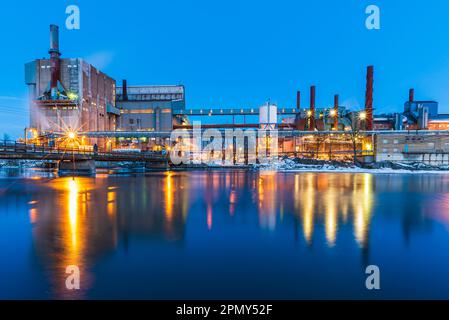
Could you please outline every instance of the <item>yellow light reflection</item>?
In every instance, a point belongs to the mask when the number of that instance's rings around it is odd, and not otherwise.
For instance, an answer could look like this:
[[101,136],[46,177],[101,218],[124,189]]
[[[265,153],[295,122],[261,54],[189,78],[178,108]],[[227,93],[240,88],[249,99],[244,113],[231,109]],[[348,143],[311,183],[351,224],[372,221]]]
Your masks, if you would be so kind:
[[314,178],[314,174],[308,174],[306,178],[306,189],[300,202],[303,204],[302,210],[303,216],[303,230],[306,241],[310,244],[312,240],[314,224],[315,194]]
[[[107,202],[108,200],[107,207],[107,211],[109,216],[114,216],[116,212],[116,191],[108,191],[107,194]],[[113,188],[112,190],[114,190]]]
[[367,246],[368,240],[369,225],[371,220],[372,204],[373,199],[372,198],[373,192],[372,187],[372,183],[373,178],[372,174],[365,174],[361,175],[354,175],[354,189],[352,203],[354,215],[354,233],[356,240],[360,247],[364,248]]
[[69,199],[68,207],[69,211],[69,219],[71,236],[72,246],[75,250],[77,246],[77,241],[78,215],[77,217],[78,209],[78,194],[79,188],[77,183],[75,179],[71,179],[68,181]]
[[336,209],[337,203],[337,198],[335,193],[335,189],[331,188],[327,193],[326,198],[326,210],[325,225],[326,239],[329,247],[333,247],[335,244],[338,225],[337,208]]
[[168,223],[172,222],[173,216],[173,187],[172,174],[173,173],[169,172],[166,174],[165,183],[165,188],[164,192],[165,200],[165,216]]
[[272,171],[261,171],[258,182],[258,194],[259,202],[258,200],[259,214],[259,222],[261,226],[266,227],[271,230],[274,230],[276,226],[276,207],[277,185],[277,179],[276,172]]

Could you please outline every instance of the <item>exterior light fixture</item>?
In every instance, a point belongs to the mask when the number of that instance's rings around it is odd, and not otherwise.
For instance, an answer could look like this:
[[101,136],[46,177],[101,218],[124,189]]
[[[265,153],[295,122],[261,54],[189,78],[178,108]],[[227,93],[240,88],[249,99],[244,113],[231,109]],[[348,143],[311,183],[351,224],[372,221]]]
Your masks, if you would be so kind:
[[362,120],[366,120],[366,118],[367,116],[365,111],[363,111],[359,113],[359,119]]

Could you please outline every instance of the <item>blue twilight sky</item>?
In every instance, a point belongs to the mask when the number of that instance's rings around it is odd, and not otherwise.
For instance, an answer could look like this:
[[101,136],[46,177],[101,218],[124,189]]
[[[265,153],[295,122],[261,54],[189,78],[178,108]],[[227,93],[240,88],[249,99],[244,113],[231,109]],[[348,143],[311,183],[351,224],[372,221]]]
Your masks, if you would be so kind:
[[[27,92],[24,82],[23,64],[34,59],[48,56],[50,22],[59,24],[62,57],[83,57],[120,82],[123,77],[131,84],[185,84],[188,108],[209,107],[256,107],[270,99],[287,108],[295,104],[295,90],[303,90],[303,105],[308,104],[308,85],[317,84],[317,105],[332,105],[334,93],[340,93],[342,104],[352,107],[363,105],[366,65],[375,65],[375,105],[378,112],[400,110],[407,97],[409,87],[416,88],[416,99],[434,99],[439,101],[442,111],[449,112],[449,0],[293,0],[289,1],[197,0],[144,1],[132,0],[62,0],[44,1],[2,1],[0,5],[0,30],[2,39],[0,89],[0,134],[7,132],[17,138],[28,123]],[[381,30],[366,30],[365,25],[365,8],[372,3],[381,8]],[[70,30],[65,29],[65,8],[71,4],[79,5],[81,12],[81,30]]]

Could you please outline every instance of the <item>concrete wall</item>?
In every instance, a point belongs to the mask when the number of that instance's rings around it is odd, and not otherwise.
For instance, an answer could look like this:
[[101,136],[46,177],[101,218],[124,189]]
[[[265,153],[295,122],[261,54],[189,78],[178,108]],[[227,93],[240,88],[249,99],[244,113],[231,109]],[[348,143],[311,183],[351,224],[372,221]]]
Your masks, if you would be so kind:
[[395,135],[378,135],[376,138],[376,161],[379,162],[383,161],[404,162],[421,162],[432,165],[449,164],[449,135],[430,135],[408,134],[397,134]]

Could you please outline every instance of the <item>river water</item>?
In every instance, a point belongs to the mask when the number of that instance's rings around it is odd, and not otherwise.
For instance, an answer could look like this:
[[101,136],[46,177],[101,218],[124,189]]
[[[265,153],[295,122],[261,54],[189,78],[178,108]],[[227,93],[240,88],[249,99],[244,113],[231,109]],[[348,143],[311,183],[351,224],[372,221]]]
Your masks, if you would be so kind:
[[[59,178],[50,173],[35,171],[2,171],[0,181],[0,299],[7,299],[251,299],[330,299],[449,298],[449,174],[302,173],[211,170],[207,171],[161,172],[134,174],[112,174],[100,173],[93,177]],[[377,265],[380,271],[380,290],[366,290],[365,281],[368,276],[365,272],[368,265]],[[66,266],[77,266],[80,272],[80,290],[68,290],[66,286]]]

